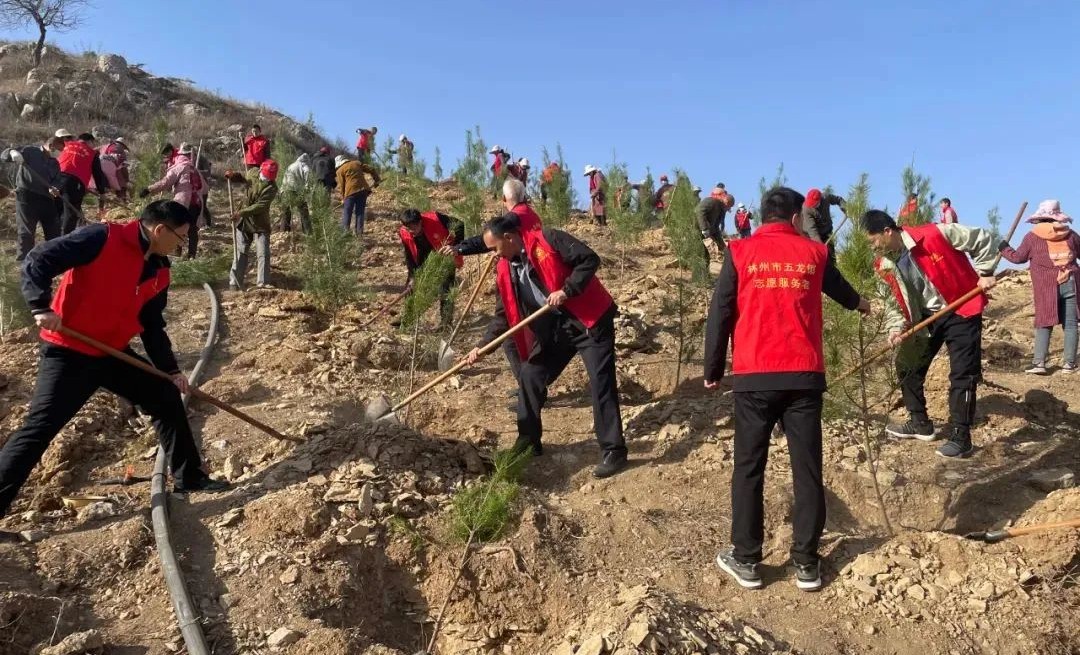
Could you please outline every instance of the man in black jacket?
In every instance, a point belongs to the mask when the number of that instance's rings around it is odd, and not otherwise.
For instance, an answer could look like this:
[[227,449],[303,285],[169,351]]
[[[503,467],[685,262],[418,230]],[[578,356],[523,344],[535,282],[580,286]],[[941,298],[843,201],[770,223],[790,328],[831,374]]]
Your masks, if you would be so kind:
[[594,477],[603,478],[616,474],[626,466],[627,458],[617,390],[614,319],[618,308],[595,274],[600,264],[600,257],[585,244],[569,234],[559,230],[522,230],[519,215],[510,213],[490,221],[484,233],[485,243],[500,256],[497,275],[498,297],[495,314],[479,344],[466,356],[470,364],[478,361],[482,347],[545,306],[553,308],[515,335],[514,340],[523,363],[519,375],[518,436],[514,451],[542,455],[542,430],[541,412],[547,400],[548,388],[577,354],[581,355],[590,380],[595,430],[602,449],[601,463],[593,470]]
[[324,146],[312,157],[311,166],[311,175],[328,190],[334,189],[336,185],[336,170],[334,158],[329,147]]
[[815,188],[808,190],[801,212],[801,221],[802,231],[810,238],[818,242],[827,244],[831,256],[834,251],[834,246],[831,240],[834,229],[833,221],[830,210],[830,206],[837,206],[843,211],[846,202],[842,197],[832,194],[825,194]]
[[802,194],[781,186],[768,192],[762,200],[762,224],[752,237],[732,241],[715,288],[707,320],[704,377],[706,389],[717,389],[724,375],[729,341],[734,344],[732,358],[735,426],[731,532],[732,550],[718,554],[717,564],[743,587],[756,588],[763,586],[757,567],[761,560],[764,531],[764,479],[771,433],[778,420],[783,420],[790,458],[794,492],[792,555],[798,588],[809,591],[821,588],[818,546],[825,520],[825,494],[822,473],[822,410],[825,385],[822,302],[823,292],[848,309],[868,313],[869,306],[840,274],[824,246],[804,238],[800,230]]
[[[137,222],[125,224],[98,223],[42,244],[30,252],[23,267],[22,292],[42,333],[43,344],[35,389],[23,426],[8,438],[0,453],[0,516],[4,515],[52,440],[98,388],[103,387],[130,401],[152,418],[162,448],[166,451],[177,492],[225,490],[228,485],[207,476],[179,395],[190,390],[175,358],[162,314],[167,304],[169,253],[185,240],[192,218],[186,207],[171,201],[151,202]],[[125,342],[138,332],[151,363],[172,377],[172,384],[108,356],[61,330],[65,326],[135,355]],[[51,280],[64,274],[54,299]]]
[[[432,252],[438,252],[445,246],[461,242],[464,237],[464,223],[450,216],[439,212],[422,212],[412,208],[404,211],[401,217],[402,229],[398,232],[402,242],[404,258],[407,270],[407,286],[411,288],[415,281],[416,271],[422,267]],[[453,269],[443,282],[440,291],[440,313],[443,324],[452,321],[454,305],[450,300],[450,291],[456,283],[455,271]],[[446,235],[440,240],[435,233],[444,231]]]
[[45,241],[61,236],[60,214],[55,200],[60,197],[61,173],[56,156],[63,147],[63,140],[53,136],[44,145],[5,149],[0,154],[0,162],[10,162],[19,165],[15,176],[15,193],[17,228],[17,261],[22,261],[34,246],[36,229],[40,225]]

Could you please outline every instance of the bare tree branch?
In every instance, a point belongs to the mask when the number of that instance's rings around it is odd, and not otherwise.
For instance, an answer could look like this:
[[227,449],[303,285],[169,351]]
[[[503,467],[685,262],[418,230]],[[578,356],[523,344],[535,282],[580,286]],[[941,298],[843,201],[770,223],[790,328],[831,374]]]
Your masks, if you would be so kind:
[[21,29],[27,27],[37,27],[39,35],[34,51],[35,66],[40,64],[46,34],[49,29],[58,32],[68,31],[77,27],[81,23],[83,11],[90,6],[89,0],[0,0],[0,25],[12,29]]

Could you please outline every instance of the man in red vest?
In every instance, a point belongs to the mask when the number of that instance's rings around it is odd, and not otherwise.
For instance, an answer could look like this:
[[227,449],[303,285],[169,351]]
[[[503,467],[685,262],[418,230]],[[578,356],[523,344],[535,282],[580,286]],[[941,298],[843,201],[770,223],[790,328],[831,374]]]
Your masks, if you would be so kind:
[[[403,245],[405,262],[408,273],[407,287],[411,289],[415,281],[416,271],[425,263],[432,252],[440,252],[443,248],[462,241],[464,237],[464,223],[450,216],[434,211],[421,213],[418,209],[406,209],[401,216],[402,226],[399,230],[399,237]],[[453,303],[449,301],[449,293],[456,281],[452,270],[444,281],[440,290],[440,309],[443,323],[451,321],[453,313]],[[463,261],[461,255],[455,255],[455,268],[461,268]]]
[[[519,219],[522,230],[542,229],[542,222],[540,217],[527,202],[527,194],[525,186],[517,179],[508,179],[503,184],[503,203],[508,212],[515,214]],[[489,252],[489,247],[485,242],[484,233],[441,247],[440,252],[445,255],[468,256],[481,254]],[[503,344],[503,351],[516,379],[520,373],[521,363],[517,350],[512,341],[508,340]],[[516,391],[510,395],[516,395]]]
[[[98,223],[35,247],[28,255],[23,269],[22,290],[44,340],[34,393],[23,426],[8,439],[0,452],[0,516],[4,515],[54,437],[101,386],[130,401],[152,419],[162,448],[168,457],[176,491],[221,491],[229,486],[205,474],[180,395],[190,389],[175,359],[163,316],[170,279],[168,254],[185,240],[192,218],[186,207],[171,201],[156,201],[147,206],[138,220],[127,223]],[[135,356],[128,343],[139,334],[152,365],[173,377],[170,383],[113,358],[60,330],[64,326]],[[52,279],[63,275],[54,296]]]
[[940,206],[941,210],[940,223],[949,224],[958,223],[958,216],[954,208],[952,207],[950,198],[946,197],[941,199]]
[[800,231],[803,196],[790,188],[779,187],[769,191],[761,201],[762,224],[751,237],[731,241],[715,289],[707,319],[704,381],[707,389],[717,389],[724,375],[729,340],[733,349],[732,361],[735,427],[732,503],[731,550],[718,554],[717,564],[743,587],[756,588],[763,586],[757,567],[761,560],[764,528],[763,487],[770,437],[777,422],[782,419],[790,456],[794,491],[792,559],[798,588],[809,591],[821,588],[818,546],[824,525],[826,509],[822,470],[822,411],[825,386],[822,302],[823,292],[847,309],[868,313],[869,306],[834,267],[824,245],[806,238]]
[[358,136],[356,147],[358,160],[364,163],[371,164],[373,160],[373,156],[375,145],[375,136],[378,131],[377,127],[373,126],[369,129],[363,128],[357,128],[356,132]]
[[94,139],[93,134],[83,133],[76,139],[69,139],[65,141],[63,150],[58,158],[61,174],[60,197],[62,201],[61,220],[61,232],[65,235],[75,230],[83,219],[82,206],[88,186],[93,179],[99,198],[99,210],[103,208],[104,193],[108,188],[108,180],[101,166],[99,154],[93,145]]
[[675,188],[670,182],[668,176],[665,174],[659,178],[660,185],[653,197],[652,201],[655,210],[661,212],[665,210],[667,206],[668,198]]
[[[976,287],[986,291],[996,285],[993,270],[998,254],[997,243],[990,231],[956,224],[932,224],[900,228],[890,215],[880,210],[870,210],[860,219],[874,248],[883,254],[877,265],[886,299],[886,314],[890,342],[895,345],[906,328],[932,315]],[[985,294],[981,293],[931,325],[925,350],[918,357],[897,359],[897,369],[904,403],[910,415],[908,422],[888,424],[886,432],[896,437],[930,441],[936,438],[934,425],[928,417],[924,390],[926,375],[934,358],[944,344],[950,357],[949,413],[950,419],[949,440],[937,450],[939,455],[951,458],[967,458],[973,452],[971,428],[975,413],[977,384],[981,376],[982,311],[988,303]]]
[[595,274],[600,264],[600,257],[581,241],[561,230],[523,229],[520,218],[512,212],[489,221],[484,234],[485,243],[498,254],[496,311],[485,335],[466,358],[471,363],[478,361],[482,347],[545,305],[555,308],[515,335],[513,342],[521,359],[517,415],[518,437],[514,446],[515,452],[531,452],[535,457],[542,454],[542,410],[547,400],[549,384],[554,382],[576,354],[581,354],[588,375],[593,406],[594,426],[602,451],[601,463],[592,472],[596,478],[613,476],[627,465],[627,451],[623,436],[616,375],[614,318],[618,307]]
[[256,124],[251,127],[250,134],[244,141],[245,164],[249,170],[259,168],[263,162],[270,158],[271,148],[270,142],[268,138],[262,134],[261,126]]

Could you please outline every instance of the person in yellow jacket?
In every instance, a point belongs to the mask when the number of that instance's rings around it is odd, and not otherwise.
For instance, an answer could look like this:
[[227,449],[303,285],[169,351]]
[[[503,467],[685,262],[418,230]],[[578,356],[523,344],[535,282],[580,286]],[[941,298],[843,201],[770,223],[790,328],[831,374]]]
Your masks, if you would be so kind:
[[[347,231],[353,229],[358,237],[363,235],[365,222],[366,202],[372,190],[380,184],[380,177],[377,169],[366,163],[350,159],[342,154],[335,158],[337,188],[342,193],[343,204],[342,227]],[[373,182],[369,185],[366,175],[371,176]]]

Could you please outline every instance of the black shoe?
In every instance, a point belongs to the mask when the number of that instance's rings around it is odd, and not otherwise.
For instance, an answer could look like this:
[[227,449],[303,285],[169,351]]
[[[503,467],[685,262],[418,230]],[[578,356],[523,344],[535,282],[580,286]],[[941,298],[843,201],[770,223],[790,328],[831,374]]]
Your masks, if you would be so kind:
[[733,548],[727,551],[719,553],[716,558],[717,565],[724,571],[733,577],[740,586],[750,589],[762,588],[763,584],[761,577],[757,569],[758,563],[745,563],[737,561],[733,554]]
[[794,563],[797,588],[804,591],[819,591],[822,587],[822,581],[820,573],[820,562],[816,562],[812,564],[804,564]]
[[533,457],[537,457],[543,455],[543,449],[542,444],[538,441],[534,441],[529,438],[519,437],[515,442],[511,450],[512,453],[515,457],[529,451]]
[[186,494],[192,492],[218,493],[231,489],[231,484],[223,480],[216,480],[206,476],[195,480],[182,483],[178,482],[174,482],[173,493],[180,494]]
[[627,466],[628,462],[627,457],[625,453],[613,452],[609,451],[604,454],[601,463],[594,468],[593,473],[593,477],[602,479],[613,476]]
[[911,419],[904,423],[891,422],[886,425],[886,433],[895,437],[903,439],[916,439],[924,441],[932,441],[936,439],[934,424],[928,420],[922,421]]

